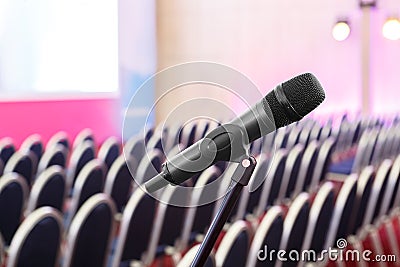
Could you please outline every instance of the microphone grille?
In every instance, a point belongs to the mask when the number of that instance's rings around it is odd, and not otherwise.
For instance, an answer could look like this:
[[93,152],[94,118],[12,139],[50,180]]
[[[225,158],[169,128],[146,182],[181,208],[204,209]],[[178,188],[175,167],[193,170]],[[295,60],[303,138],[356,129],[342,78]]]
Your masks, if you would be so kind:
[[[322,103],[325,98],[325,93],[321,85],[315,76],[309,72],[295,77],[281,84],[285,96],[290,104],[296,112],[298,114],[303,117],[309,113]],[[274,90],[265,97],[263,102],[264,108],[267,113],[272,112],[276,128],[283,127],[294,122],[295,121],[291,119],[286,115],[286,111],[282,104],[276,97]]]

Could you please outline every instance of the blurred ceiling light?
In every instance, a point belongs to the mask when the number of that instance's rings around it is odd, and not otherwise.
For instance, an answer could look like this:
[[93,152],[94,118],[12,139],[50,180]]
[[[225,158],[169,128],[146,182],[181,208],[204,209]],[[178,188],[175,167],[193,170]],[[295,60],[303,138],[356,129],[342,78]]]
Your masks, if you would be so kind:
[[347,21],[348,20],[339,20],[334,26],[332,30],[332,34],[335,40],[339,41],[343,41],[347,39],[350,33],[350,27]]
[[390,40],[399,40],[400,38],[400,22],[398,18],[394,18],[392,17],[388,19],[387,19],[383,26],[382,31],[384,37]]

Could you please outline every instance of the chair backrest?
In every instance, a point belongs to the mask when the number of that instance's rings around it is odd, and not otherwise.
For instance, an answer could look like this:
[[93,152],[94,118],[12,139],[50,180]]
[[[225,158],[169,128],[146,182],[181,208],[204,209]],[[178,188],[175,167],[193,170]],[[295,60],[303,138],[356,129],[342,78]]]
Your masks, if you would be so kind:
[[35,166],[34,167],[35,163],[33,158],[32,158],[30,153],[27,154],[17,151],[11,157],[6,164],[4,169],[4,173],[8,173],[15,172],[21,175],[25,180],[29,188],[32,185]]
[[74,149],[82,144],[86,141],[90,141],[94,143],[94,135],[91,129],[87,128],[85,128],[77,134],[74,140],[73,145],[73,149]]
[[[280,249],[287,251],[297,251],[299,254],[303,243],[305,231],[307,226],[310,207],[309,201],[309,197],[308,193],[303,192],[298,195],[291,204],[289,208],[288,212],[285,218],[284,223],[282,237],[280,244]],[[287,261],[284,266],[297,266],[297,262],[293,262]],[[281,261],[277,261],[275,266],[279,267],[283,265]]]
[[350,219],[353,215],[352,213],[357,189],[357,182],[358,174],[353,174],[346,178],[339,192],[335,202],[330,224],[324,246],[322,247],[327,248],[331,247],[335,245],[334,241],[342,238],[346,238],[350,231],[349,227]]
[[310,131],[309,141],[318,140],[319,140],[322,130],[322,128],[318,123],[316,124],[312,127],[311,133]]
[[131,196],[124,210],[120,228],[120,232],[115,249],[112,266],[115,267],[119,267],[121,262],[127,262],[128,266],[130,261],[135,260],[139,261],[143,260],[149,263],[143,257],[149,246],[151,233],[154,228],[149,226],[153,225],[154,219],[156,212],[156,203],[155,199],[147,194],[138,187]]
[[136,172],[136,176],[135,178],[136,182],[141,184],[147,181],[156,175],[161,171],[161,166],[164,160],[164,157],[162,153],[159,149],[153,149],[151,150],[146,152],[142,159],[140,161]]
[[388,213],[393,207],[394,202],[399,188],[400,180],[400,156],[397,156],[392,165],[387,182],[386,189],[379,212],[378,216],[381,216]]
[[282,149],[275,152],[273,160],[272,158],[271,166],[269,170],[265,181],[263,185],[262,192],[258,206],[259,210],[255,214],[262,214],[266,209],[268,207],[273,204],[277,197],[279,193],[280,188],[285,167],[287,155],[287,151]]
[[304,151],[304,145],[300,144],[295,145],[290,151],[286,160],[285,168],[279,193],[278,198],[280,201],[290,196],[294,189],[298,174],[301,164],[302,155]]
[[332,126],[329,124],[327,124],[323,126],[321,130],[319,135],[318,140],[323,141],[329,137],[331,136],[332,132]]
[[52,146],[45,151],[42,156],[39,162],[38,167],[37,173],[39,174],[41,173],[49,167],[52,166],[57,165],[65,169],[67,161],[67,156],[68,152],[64,145],[60,144],[56,144],[58,145]]
[[218,193],[218,188],[215,186],[210,186],[210,190],[204,189],[204,186],[216,180],[220,176],[220,172],[218,168],[212,165],[211,167],[203,171],[196,183],[195,186],[197,190],[193,192],[190,198],[189,206],[184,224],[182,238],[182,246],[185,247],[189,244],[193,242],[197,234],[203,234],[211,223],[214,209],[215,203],[214,201],[210,202],[210,200],[215,200]]
[[69,141],[68,136],[65,132],[61,131],[53,135],[49,140],[46,145],[46,149],[45,150],[52,148],[52,147],[60,144],[64,146],[67,151],[68,152],[70,148],[70,144]]
[[260,154],[257,158],[258,163],[257,164],[254,171],[248,186],[246,187],[250,192],[247,203],[246,213],[260,215],[256,213],[259,212],[263,209],[259,208],[260,200],[263,191],[264,185],[268,172],[270,164],[266,154]]
[[374,175],[374,170],[372,166],[366,166],[362,171],[359,176],[357,183],[357,192],[356,197],[353,208],[353,214],[352,219],[350,223],[350,234],[354,234],[362,225],[365,215],[369,198],[371,193]]
[[215,256],[216,262],[216,266],[224,267],[235,266],[245,266],[252,237],[251,232],[248,225],[244,221],[240,220],[230,226],[228,230],[224,236],[218,248]]
[[[177,267],[190,267],[200,247],[200,244],[193,246],[190,250],[185,253],[182,259],[178,262]],[[212,252],[208,257],[204,265],[204,267],[215,267],[216,265],[215,260],[215,256]]]
[[60,213],[54,209],[49,207],[43,207],[31,213],[22,223],[16,232],[9,248],[9,254],[7,267],[31,266],[52,267],[58,265],[58,261],[61,241],[62,239],[62,217]]
[[106,167],[108,171],[109,170],[114,161],[117,159],[120,154],[120,146],[119,142],[116,137],[112,136],[105,140],[101,146],[98,152],[98,158],[104,162]]
[[317,253],[319,253],[322,251],[325,240],[329,227],[333,210],[334,205],[334,201],[335,195],[333,189],[333,184],[330,182],[325,182],[321,187],[315,197],[312,204],[309,215],[306,231],[304,238],[302,249],[303,251],[311,249]]
[[71,222],[76,213],[85,202],[92,196],[99,193],[103,192],[105,179],[105,168],[103,162],[97,159],[94,159],[86,164],[81,171],[78,176],[75,186],[73,190],[72,197],[68,213],[68,218],[67,223]]
[[377,135],[375,145],[373,150],[373,154],[371,156],[371,164],[376,166],[385,158],[381,157],[383,156],[384,148],[385,143],[388,137],[388,131],[386,128],[382,128]]
[[367,148],[369,143],[369,139],[370,133],[369,131],[365,131],[361,136],[360,140],[359,140],[355,157],[351,172],[354,173],[359,173],[365,165],[366,164],[365,156],[365,152]]
[[273,154],[275,151],[275,141],[274,141],[276,134],[276,132],[275,131],[265,135],[262,139],[262,145],[260,153],[262,154],[269,155]]
[[372,163],[373,156],[377,147],[376,145],[378,138],[379,133],[379,129],[372,129],[370,133],[367,146],[365,151],[364,158],[365,159],[364,166],[371,165],[369,164],[373,165],[374,163],[373,161]]
[[[273,250],[278,251],[281,240],[283,229],[283,214],[282,209],[278,206],[272,206],[267,212],[263,218],[256,231],[250,247],[249,254],[247,260],[246,267],[261,267],[266,265],[273,266],[277,259],[276,254],[271,255],[265,255],[268,252],[264,250],[272,251]],[[259,257],[261,249],[264,251],[264,255],[261,255],[263,258]]]
[[11,240],[20,224],[23,213],[23,209],[25,204],[25,200],[28,194],[28,187],[24,178],[22,178],[19,174],[15,173],[8,173],[3,175],[0,179],[0,214],[2,214],[0,217],[0,232],[4,239],[5,244],[8,245],[10,244]]
[[317,141],[313,140],[306,147],[302,157],[301,164],[298,175],[294,191],[292,197],[293,197],[297,196],[300,192],[304,192],[311,182],[313,172],[316,164],[318,153],[318,149],[319,149]]
[[275,137],[274,144],[277,150],[278,149],[284,148],[286,147],[287,137],[288,139],[288,134],[286,128],[281,128],[277,129]]
[[67,175],[67,186],[70,190],[74,187],[76,179],[83,168],[87,163],[95,158],[95,152],[94,150],[92,141],[87,140],[89,141],[85,141],[80,145],[76,147],[75,147],[71,154],[71,157],[69,163],[69,169]]
[[400,155],[399,157],[398,155],[393,164],[391,172],[391,180],[396,178],[395,177],[397,174],[397,181],[393,189],[393,194],[390,201],[389,207],[392,209],[395,207],[400,206],[400,162]]
[[336,143],[334,138],[328,137],[322,144],[318,151],[318,154],[314,170],[312,174],[311,182],[310,185],[310,189],[314,188],[324,179],[331,161],[333,152],[335,148],[335,143]]
[[5,138],[0,139],[0,158],[3,162],[6,165],[8,161],[15,152],[16,150],[12,139],[7,137]]
[[367,204],[366,211],[363,222],[363,225],[367,225],[373,223],[374,219],[378,216],[382,202],[386,192],[386,188],[391,167],[392,167],[392,161],[387,159],[383,161],[380,165],[375,177]]
[[32,151],[36,157],[37,161],[39,161],[40,160],[43,153],[44,148],[42,140],[40,135],[36,134],[33,134],[25,139],[21,146],[19,150],[24,153],[26,153],[30,151]]
[[126,160],[124,155],[122,154],[115,160],[108,172],[107,175],[104,188],[104,193],[105,193],[112,197],[116,205],[118,212],[122,212],[123,209],[129,199],[130,194],[134,182],[133,175],[130,173],[135,171],[137,167],[137,163],[134,157],[131,157]]
[[32,187],[30,194],[27,208],[25,214],[26,215],[32,212],[36,209],[44,206],[48,206],[52,207],[61,212],[63,211],[63,207],[64,199],[66,195],[66,188],[65,173],[63,169],[59,166],[51,166],[39,175]]
[[126,143],[123,150],[125,155],[131,155],[135,158],[137,162],[140,162],[143,157],[145,154],[145,141],[142,136],[143,135],[136,135],[129,139]]
[[195,140],[197,124],[196,121],[190,122],[183,126],[180,132],[180,136],[179,139],[180,143],[184,145],[184,147],[187,147],[193,144]]
[[96,194],[85,202],[76,215],[68,231],[67,242],[63,266],[68,267],[76,267],[97,266],[102,267],[106,266],[110,250],[110,246],[114,232],[114,224],[115,206],[111,199],[105,194]]
[[286,147],[287,149],[291,149],[293,147],[298,143],[300,135],[300,131],[299,127],[293,127],[290,131],[289,133],[287,142]]
[[302,144],[305,148],[306,147],[310,139],[311,129],[312,131],[312,126],[310,125],[305,125],[301,130],[299,137],[298,143]]

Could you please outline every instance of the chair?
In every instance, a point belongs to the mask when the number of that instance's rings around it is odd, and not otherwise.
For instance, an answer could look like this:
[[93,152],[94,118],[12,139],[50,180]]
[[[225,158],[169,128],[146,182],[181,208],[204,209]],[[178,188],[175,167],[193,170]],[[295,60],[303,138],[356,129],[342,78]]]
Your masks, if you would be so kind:
[[393,164],[389,175],[387,187],[386,192],[384,196],[384,198],[382,202],[381,209],[378,216],[381,216],[385,214],[395,206],[395,201],[399,194],[400,194],[399,190],[400,178],[400,155],[399,157],[398,155]]
[[138,187],[131,196],[124,210],[120,227],[119,237],[116,243],[114,255],[112,263],[112,267],[129,266],[131,261],[142,261],[148,264],[152,261],[146,258],[145,253],[148,249],[150,241],[150,238],[153,228],[149,226],[153,225],[156,209],[156,203],[155,199],[147,194]]
[[354,203],[356,197],[357,185],[357,174],[353,174],[346,178],[336,198],[327,235],[325,241],[324,248],[328,248],[335,245],[335,241],[341,238],[345,238],[350,233],[349,224],[351,220]]
[[[190,267],[195,257],[198,250],[199,250],[200,245],[201,244],[193,246],[188,252],[186,252],[182,259],[178,262],[177,267]],[[215,260],[215,256],[212,252],[207,259],[204,265],[204,267],[215,267],[216,265]]]
[[366,164],[365,156],[365,152],[367,149],[369,142],[370,131],[365,131],[361,136],[360,140],[359,140],[356,153],[351,171],[353,173],[360,173],[363,167],[364,167],[369,164],[368,163]]
[[301,164],[292,196],[292,198],[296,196],[301,192],[305,191],[311,182],[313,173],[316,163],[318,155],[318,149],[319,149],[317,141],[313,140],[306,147],[302,157]]
[[72,195],[70,206],[68,212],[68,217],[67,224],[72,221],[76,213],[85,202],[85,201],[95,194],[103,192],[105,179],[105,168],[104,163],[97,159],[94,159],[86,164],[81,171],[77,177],[76,182]]
[[61,144],[56,144],[58,145],[52,146],[45,151],[42,156],[39,162],[38,167],[37,173],[39,174],[51,166],[57,165],[63,168],[63,169],[66,167],[68,150],[67,150],[65,146]]
[[304,151],[304,148],[302,144],[297,144],[291,149],[289,153],[286,161],[285,168],[282,178],[282,182],[278,196],[277,200],[281,201],[286,198],[290,197],[290,194],[293,192],[297,178],[301,163],[302,155]]
[[375,166],[377,166],[384,158],[383,159],[384,153],[384,145],[388,138],[388,131],[386,128],[382,128],[377,135],[374,148],[371,157],[371,164]]
[[8,173],[15,172],[21,175],[25,180],[29,188],[32,185],[35,166],[35,163],[31,153],[25,154],[22,153],[18,151],[11,156],[4,168],[4,173]]
[[260,154],[270,155],[274,153],[276,149],[275,142],[275,135],[276,135],[275,131],[263,136],[262,139],[262,145],[261,149]]
[[0,217],[0,233],[3,238],[6,245],[9,245],[20,223],[26,198],[28,194],[28,187],[26,183],[26,180],[16,173],[9,173],[3,175],[0,180],[0,214],[2,214]]
[[322,128],[318,123],[316,124],[312,127],[311,133],[310,131],[309,141],[317,140],[315,141],[319,140],[322,130]]
[[148,254],[149,257],[164,255],[169,253],[170,248],[179,248],[182,241],[182,238],[184,223],[186,216],[187,207],[189,202],[189,195],[187,190],[185,191],[177,192],[178,187],[167,186],[161,194],[160,197],[160,201],[157,206],[157,211]]
[[196,190],[193,190],[192,194],[190,198],[189,206],[184,224],[182,236],[182,247],[186,247],[192,242],[196,239],[196,235],[203,234],[207,229],[211,223],[212,219],[213,212],[215,205],[215,201],[217,198],[218,189],[215,183],[209,187],[204,187],[208,184],[216,180],[220,176],[220,172],[218,168],[212,165],[211,167],[203,171],[197,181],[195,185]]
[[302,247],[302,251],[308,250],[310,249],[314,251],[318,254],[322,251],[325,240],[329,227],[331,221],[334,204],[334,200],[335,196],[333,189],[333,184],[330,182],[325,182],[319,189],[313,201],[309,214],[308,222],[306,230]]
[[279,149],[275,154],[262,189],[262,193],[260,197],[260,201],[258,206],[260,210],[255,214],[261,214],[265,211],[267,207],[271,206],[276,200],[279,193],[286,162],[287,154],[286,150]]
[[2,160],[0,158],[0,176],[3,175],[4,168],[4,164]]
[[114,234],[114,224],[115,206],[111,199],[106,194],[96,194],[87,200],[79,210],[70,226],[67,237],[67,242],[63,267],[86,267],[90,266],[105,267],[108,259],[111,241]]
[[166,130],[160,129],[153,133],[153,134],[146,144],[146,148],[149,150],[154,149],[158,149],[161,151],[166,151],[166,146],[167,134]]
[[147,152],[140,161],[137,169],[136,174],[135,181],[139,184],[141,184],[147,181],[156,175],[161,171],[161,165],[164,160],[164,157],[162,153],[159,149],[154,149]]
[[[290,251],[297,251],[299,254],[303,243],[306,228],[308,223],[309,211],[310,210],[309,197],[308,193],[303,192],[298,195],[291,204],[289,208],[288,212],[285,218],[283,227],[282,238],[279,246],[281,250]],[[276,267],[287,266],[297,266],[298,262],[294,261],[289,261],[283,262],[278,260],[275,265]]]
[[129,199],[130,193],[131,192],[134,180],[131,173],[136,171],[137,165],[136,160],[132,157],[126,160],[124,155],[120,155],[114,162],[108,172],[105,183],[104,192],[110,196],[114,201],[116,205],[117,212],[122,212],[124,207]]
[[9,254],[7,267],[32,266],[53,267],[58,265],[60,250],[60,245],[62,238],[62,218],[59,212],[49,207],[42,207],[31,213],[22,223],[16,232],[9,248]]
[[293,127],[290,131],[288,137],[286,147],[287,149],[291,149],[293,147],[298,143],[300,135],[300,131],[298,127]]
[[6,165],[8,161],[15,152],[16,150],[12,139],[7,137],[5,138],[0,139],[0,158],[4,164],[5,165]]
[[131,155],[137,160],[135,161],[140,162],[143,157],[144,157],[145,153],[145,142],[142,137],[143,136],[137,135],[128,140],[125,145],[123,151],[127,158],[129,156],[127,155]]
[[70,144],[68,139],[68,135],[65,132],[61,131],[59,132],[58,132],[51,137],[47,143],[45,151],[52,148],[53,147],[59,145],[63,145],[67,152],[68,152],[70,148]]
[[59,166],[52,166],[47,169],[39,175],[32,187],[31,192],[29,196],[28,206],[25,212],[25,216],[29,214],[38,208],[45,206],[50,206],[61,212],[63,211],[64,199],[66,195],[65,173],[63,169]]
[[278,149],[285,148],[286,146],[287,139],[288,135],[286,131],[286,128],[280,128],[278,129],[277,129],[274,142],[275,148]]
[[120,146],[118,140],[114,137],[109,137],[109,138],[105,140],[99,150],[98,155],[98,159],[102,160],[107,168],[107,170],[109,170],[114,161],[117,159],[120,154]]
[[224,236],[215,254],[216,266],[219,267],[242,266],[245,266],[252,237],[252,235],[248,225],[244,221],[240,220],[230,226],[228,230]]
[[87,128],[85,128],[77,134],[74,140],[73,145],[73,149],[77,148],[78,146],[82,144],[86,141],[90,141],[94,143],[94,135],[91,129]]
[[195,138],[197,125],[195,121],[194,121],[183,126],[180,132],[179,141],[179,143],[183,144],[185,148],[190,146],[191,145],[195,142]]
[[[276,255],[266,255],[266,247],[269,251],[273,250],[278,251],[281,240],[283,229],[283,213],[282,209],[278,206],[273,206],[266,213],[256,231],[250,247],[249,252],[247,259],[246,267],[261,267],[267,265],[274,266],[277,259]],[[263,258],[259,260],[260,250],[264,250]]]
[[332,132],[332,126],[329,124],[327,124],[323,126],[318,137],[318,140],[323,141],[327,139],[327,138],[331,136]]
[[305,125],[301,130],[299,137],[298,143],[302,144],[306,147],[310,139],[311,129],[312,131],[312,126],[310,125]]
[[314,188],[324,179],[331,161],[332,154],[335,148],[335,142],[334,138],[328,137],[322,144],[318,151],[318,154],[315,166],[312,175],[311,182],[309,188],[312,189]]
[[386,188],[391,167],[392,167],[392,160],[384,160],[379,167],[374,180],[369,198],[367,203],[366,212],[363,221],[362,225],[372,224],[374,220],[378,216],[382,202],[386,192]]
[[92,141],[84,141],[84,142],[73,150],[71,156],[69,163],[69,167],[67,175],[67,188],[72,189],[79,174],[82,169],[87,163],[95,158],[95,152],[93,148],[93,144]]
[[34,134],[25,139],[20,148],[19,151],[26,153],[30,151],[32,151],[36,157],[36,158],[38,162],[41,158],[43,153],[44,148],[43,143],[39,134]]
[[353,213],[349,226],[350,234],[354,234],[362,225],[366,211],[372,188],[374,173],[373,166],[368,166],[364,168],[359,176],[357,183],[357,191],[352,213]]

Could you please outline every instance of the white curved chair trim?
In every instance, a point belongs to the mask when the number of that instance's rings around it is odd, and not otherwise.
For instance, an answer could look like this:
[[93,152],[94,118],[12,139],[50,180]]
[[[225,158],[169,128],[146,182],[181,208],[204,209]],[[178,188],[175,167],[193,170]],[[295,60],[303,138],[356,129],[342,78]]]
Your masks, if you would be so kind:
[[[27,153],[23,153],[19,151],[16,151],[10,158],[4,168],[4,173],[8,173],[13,172],[16,166],[20,161],[20,160],[24,158],[28,158],[31,162],[32,166],[32,171],[31,178],[33,179],[34,162],[30,155]],[[32,181],[31,181],[32,183],[34,182]]]
[[82,143],[82,144],[72,150],[71,157],[70,157],[68,169],[67,174],[67,186],[68,190],[71,189],[74,177],[76,174],[76,169],[78,162],[85,151],[89,150],[89,149],[93,151],[95,156],[95,152],[93,148],[93,142],[89,141],[86,141]]
[[[53,178],[55,174],[59,174],[63,176],[64,182],[65,184],[65,174],[64,169],[57,165],[55,165],[48,168],[40,174],[33,185],[29,196],[29,200],[27,204],[28,205],[25,211],[25,216],[29,214],[35,210],[37,205],[37,203],[44,186]],[[64,194],[63,199],[65,199],[66,194],[66,190],[64,190]]]
[[117,146],[119,149],[119,142],[117,138],[113,136],[111,136],[104,141],[100,148],[98,152],[98,158],[104,161],[108,155],[110,148],[114,147],[112,146]]
[[103,176],[102,178],[104,183],[105,168],[103,162],[98,159],[94,159],[90,161],[82,168],[75,182],[74,191],[72,196],[68,215],[67,224],[68,225],[69,225],[76,214],[78,208],[78,204],[82,191],[82,190],[86,183],[90,173],[94,171],[96,169],[101,169],[102,171]]
[[[128,155],[132,155],[136,157],[133,152],[135,152],[136,150],[140,150],[139,151],[142,156],[145,151],[145,144],[144,140],[142,136],[138,134],[130,138],[125,144],[123,148],[123,154]],[[136,160],[140,160],[140,157],[139,159]]]
[[47,167],[50,161],[56,153],[61,153],[64,155],[65,159],[65,164],[67,164],[67,149],[61,144],[55,144],[55,145],[48,148],[44,152],[38,164],[38,168],[37,173],[39,174],[43,172]]
[[94,135],[91,129],[87,128],[81,130],[77,135],[74,140],[72,148],[74,149],[84,143],[86,138],[91,137],[93,139],[94,139]]
[[274,144],[277,149],[282,149],[282,145],[287,133],[287,129],[285,128],[281,128],[277,129],[274,141]]
[[[396,192],[392,192],[396,194],[395,196],[396,196],[393,203],[393,208],[400,206],[400,184]],[[398,156],[395,161],[395,162],[392,167],[392,168],[393,176],[395,172],[400,166],[400,156]],[[400,179],[400,173],[400,171],[398,175],[399,175],[398,179]]]
[[394,191],[396,183],[400,177],[400,156],[398,156],[395,160],[392,166],[390,171],[386,188],[386,191],[383,198],[381,207],[378,215],[379,217],[388,213],[389,212],[389,208],[390,202],[394,193],[396,193]]
[[[129,159],[125,159],[125,156],[121,154],[118,157],[113,163],[107,173],[106,179],[105,180],[104,193],[111,195],[117,176],[121,169],[122,168],[127,164],[128,168],[129,171],[132,177],[135,175],[131,173],[131,167],[137,167],[137,163],[135,158],[131,156]],[[132,178],[132,184],[134,181]]]
[[313,170],[313,174],[309,187],[312,191],[318,185],[322,175],[323,170],[325,163],[329,160],[328,157],[329,153],[331,150],[335,142],[334,138],[332,138],[328,137],[322,144],[318,152],[317,158],[314,171]]
[[321,135],[322,129],[321,125],[317,124],[315,124],[312,128],[311,132],[310,133],[309,141],[316,141],[319,134],[320,135]]
[[[200,247],[200,244],[194,246],[186,253],[185,254],[182,259],[178,262],[177,267],[190,267],[193,260],[196,255],[197,252]],[[214,267],[215,265],[215,257],[213,253],[211,253],[209,257],[210,257],[213,262]]]
[[340,190],[336,199],[330,225],[327,234],[324,246],[324,248],[333,247],[334,243],[337,233],[340,221],[342,217],[345,206],[347,204],[348,198],[352,190],[356,189],[358,174],[353,174],[347,177]]
[[301,162],[301,164],[298,175],[294,190],[292,196],[292,197],[296,197],[302,191],[305,180],[309,166],[309,164],[311,160],[315,153],[317,153],[318,145],[318,141],[314,140],[310,142],[309,143],[305,149]]
[[380,193],[382,189],[382,185],[383,185],[386,179],[388,172],[389,172],[392,165],[392,161],[387,159],[382,162],[377,172],[373,183],[371,192],[367,205],[366,211],[363,222],[363,225],[367,225],[373,223],[373,217],[377,203],[378,198]]
[[296,144],[290,151],[287,157],[285,165],[284,176],[283,174],[280,190],[278,196],[278,200],[284,200],[287,189],[292,173],[293,168],[297,161],[300,160],[300,165],[301,163],[301,158],[299,158],[305,147],[301,144]]
[[253,239],[251,245],[248,255],[247,261],[246,263],[246,267],[252,267],[256,266],[257,259],[258,253],[260,249],[264,244],[263,244],[265,236],[267,235],[270,230],[271,227],[275,220],[280,216],[282,216],[282,211],[281,207],[277,206],[272,206],[268,211],[258,227],[256,231]]
[[222,267],[227,257],[232,246],[236,240],[239,235],[243,232],[246,231],[250,237],[250,231],[247,225],[244,221],[240,220],[232,224],[221,241],[221,242],[215,255],[216,265],[218,267]]
[[304,125],[302,129],[301,130],[299,138],[299,143],[304,145],[308,140],[309,142],[310,134],[311,134],[312,126],[310,125]]
[[265,181],[263,187],[258,206],[256,213],[256,215],[259,215],[263,213],[266,207],[267,203],[270,193],[271,188],[273,183],[273,179],[282,179],[282,177],[276,177],[276,172],[279,166],[282,162],[287,156],[287,151],[283,149],[279,149],[275,154],[272,160],[272,162]]
[[148,169],[148,167],[152,167],[154,169],[155,173],[159,173],[158,172],[152,164],[151,162],[152,162],[154,158],[159,158],[162,163],[164,156],[160,150],[158,149],[153,149],[149,151],[146,151],[144,157],[143,155],[142,161],[141,159],[137,168],[135,179],[138,184],[142,184],[144,178],[145,178],[149,179],[153,177],[145,177]]
[[360,140],[359,140],[355,157],[351,172],[354,173],[359,173],[361,170],[363,166],[364,162],[365,152],[367,148],[369,140],[370,134],[370,132],[369,131],[365,131],[361,136]]
[[61,131],[59,132],[58,132],[51,137],[48,142],[47,142],[45,151],[46,151],[59,144],[60,140],[68,140],[68,136],[66,132],[62,131]]
[[[111,213],[111,227],[110,234],[108,240],[108,246],[106,249],[106,255],[110,255],[109,254],[111,239],[114,234],[115,226],[114,220],[114,216],[116,212],[115,206],[112,200],[105,194],[101,193],[94,195],[87,200],[78,211],[71,224],[68,233],[66,249],[64,255],[64,266],[70,266],[72,259],[74,255],[74,249],[76,241],[79,235],[81,230],[81,226],[86,220],[90,215],[93,210],[98,206],[105,203],[109,206]],[[104,262],[104,267],[106,266],[108,260],[108,256],[106,256]]]
[[380,129],[378,134],[376,138],[376,142],[374,148],[371,161],[371,164],[376,165],[382,160],[384,146],[387,138],[388,136],[388,132],[386,128],[381,128],[383,129]]
[[290,131],[287,142],[286,147],[286,149],[292,149],[296,144],[298,139],[301,132],[299,128],[300,127],[293,127]]
[[318,191],[318,192],[312,204],[309,214],[308,218],[308,222],[305,233],[302,248],[302,250],[307,250],[310,248],[316,225],[319,215],[320,217],[321,210],[326,202],[328,197],[330,193],[333,193],[333,184],[330,182],[325,182]]
[[150,150],[156,148],[157,143],[160,141],[161,141],[162,145],[165,146],[165,141],[164,141],[166,137],[164,133],[161,131],[155,131],[149,140],[146,145],[146,148]]
[[36,143],[42,143],[42,139],[40,135],[38,134],[33,134],[29,136],[23,141],[23,142],[20,147],[19,151],[23,152],[24,153],[28,153],[26,152],[30,151],[32,145]]
[[[39,222],[44,218],[51,217],[57,221],[60,230],[59,234],[60,242],[61,244],[62,236],[62,231],[63,227],[62,218],[61,214],[53,208],[49,207],[41,207],[30,214],[22,223],[17,230],[13,238],[9,248],[9,256],[8,260],[7,267],[13,267],[17,266],[18,261],[20,252],[25,241],[28,236],[32,230],[37,224]],[[56,262],[57,264],[60,254],[60,247],[56,256]]]
[[[190,198],[189,206],[190,206],[187,210],[186,218],[184,222],[183,230],[182,235],[182,241],[180,245],[184,248],[187,247],[192,229],[197,209],[197,205],[203,193],[203,189],[199,190],[194,190]],[[195,187],[199,188],[205,186],[210,180],[214,175],[219,176],[220,172],[218,168],[214,166],[212,166],[201,173],[197,181]]]
[[[127,204],[123,213],[120,229],[119,238],[116,246],[112,264],[113,267],[118,267],[120,264],[121,259],[124,248],[124,246],[129,229],[130,222],[132,219],[133,214],[134,216],[135,211],[143,197],[145,196],[145,192],[138,188],[131,196]],[[151,223],[150,221],[149,224]]]
[[23,206],[21,210],[21,216],[22,218],[24,208],[25,208],[27,197],[28,199],[29,192],[29,188],[24,178],[20,175],[17,173],[11,172],[3,175],[0,180],[0,195],[2,191],[3,193],[4,188],[10,184],[14,182],[18,183],[21,186],[23,194]]

